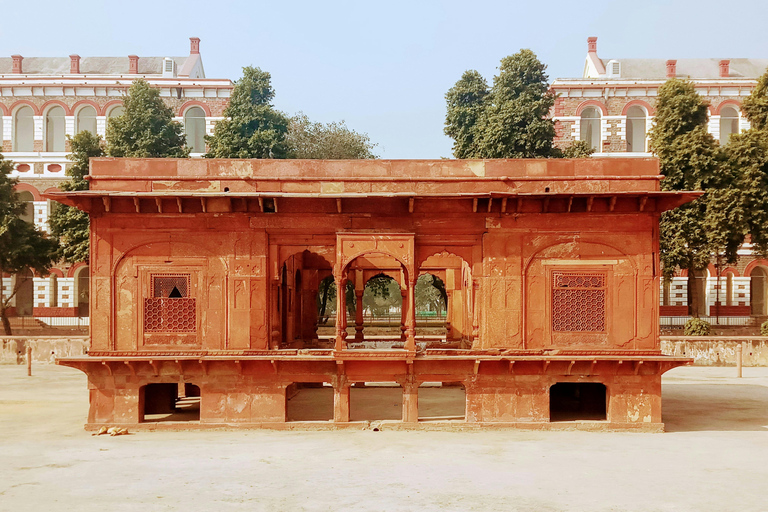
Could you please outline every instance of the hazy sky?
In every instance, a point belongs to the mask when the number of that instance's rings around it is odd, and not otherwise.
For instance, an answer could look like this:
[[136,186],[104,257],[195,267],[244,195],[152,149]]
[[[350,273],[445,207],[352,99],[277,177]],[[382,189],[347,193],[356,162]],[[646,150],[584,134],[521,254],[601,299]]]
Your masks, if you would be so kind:
[[451,140],[442,134],[445,112],[444,95],[466,69],[477,69],[491,82],[500,58],[530,47],[548,67],[550,78],[582,76],[587,36],[598,36],[598,55],[617,58],[768,57],[768,1],[744,0],[728,3],[713,0],[579,1],[482,1],[410,2],[320,1],[308,2],[272,1],[92,1],[35,0],[24,2],[3,2],[2,54],[30,56],[112,56],[123,55],[166,56],[187,55],[189,36],[199,36],[206,77],[239,79],[242,66],[255,65],[272,73],[276,107],[290,114],[302,111],[315,121],[345,120],[350,128],[368,133],[382,158],[435,158],[451,156]]

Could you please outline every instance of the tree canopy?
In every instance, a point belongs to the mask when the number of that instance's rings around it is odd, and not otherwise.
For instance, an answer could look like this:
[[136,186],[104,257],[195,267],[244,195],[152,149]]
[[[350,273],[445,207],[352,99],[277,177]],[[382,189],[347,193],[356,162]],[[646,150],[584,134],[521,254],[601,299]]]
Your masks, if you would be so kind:
[[186,158],[191,150],[186,146],[186,141],[182,125],[178,122],[173,120],[174,114],[172,109],[166,105],[160,97],[160,89],[150,86],[144,79],[137,79],[132,83],[124,100],[124,114],[109,118],[106,135],[107,146],[106,151],[110,157],[131,157],[148,158],[171,157]]
[[685,80],[670,79],[658,89],[655,124],[650,133],[650,148],[659,158],[661,172],[664,177],[661,183],[662,190],[702,190],[706,192],[700,198],[661,215],[660,228],[660,256],[665,275],[670,276],[676,267],[688,270],[691,315],[699,315],[698,292],[693,280],[696,271],[701,272],[709,265],[713,254],[724,256],[727,260],[733,260],[743,239],[743,227],[738,221],[739,192],[736,186],[736,176],[729,170],[719,145],[706,128],[708,104],[696,93],[693,83]]
[[357,132],[348,128],[344,121],[325,124],[312,122],[304,113],[300,113],[290,119],[286,140],[289,158],[308,159],[371,159],[376,158],[373,151],[376,144],[371,143],[367,134]]
[[[89,255],[89,214],[76,208],[63,205],[58,205],[51,213],[49,217],[49,225],[51,229],[51,233],[59,239],[60,247],[57,256],[64,261],[71,263],[88,261]],[[89,159],[93,157],[100,157],[104,155],[101,137],[88,131],[82,131],[70,139],[71,147],[71,153],[66,157],[74,163],[65,173],[72,179],[61,183],[60,189],[66,191],[88,190],[89,186],[88,182],[85,178],[89,173]]]
[[[21,220],[27,206],[19,197],[14,188],[19,181],[8,176],[14,168],[12,162],[4,159],[0,154],[0,276],[7,274],[22,274],[33,271],[39,275],[47,274],[53,262],[58,246],[55,240],[46,237],[44,233],[32,224]],[[0,285],[0,315],[6,336],[12,334],[7,314],[7,310],[13,298],[18,292],[23,281],[17,277],[14,285],[7,291]]]
[[563,156],[554,146],[555,128],[554,121],[547,116],[555,101],[555,95],[549,89],[546,67],[531,50],[524,49],[501,60],[499,71],[490,90],[482,76],[476,71],[467,71],[446,95],[447,109],[445,133],[454,139],[454,158],[545,158]]
[[213,135],[206,137],[209,149],[205,156],[209,158],[287,158],[289,151],[289,147],[286,139],[288,131],[289,121],[285,115],[274,108],[271,102],[275,94],[271,84],[271,76],[268,72],[252,67],[244,67],[243,77],[235,82],[235,86],[228,106],[224,112],[225,119],[217,123]]
[[768,224],[768,70],[758,81],[758,85],[744,101],[741,109],[751,124],[751,128],[739,134],[732,135],[724,149],[727,154],[730,172],[738,177],[738,185],[740,208],[734,208],[731,217],[731,222],[743,221],[745,232],[750,235],[754,251],[763,256],[768,255],[768,233],[765,229]]

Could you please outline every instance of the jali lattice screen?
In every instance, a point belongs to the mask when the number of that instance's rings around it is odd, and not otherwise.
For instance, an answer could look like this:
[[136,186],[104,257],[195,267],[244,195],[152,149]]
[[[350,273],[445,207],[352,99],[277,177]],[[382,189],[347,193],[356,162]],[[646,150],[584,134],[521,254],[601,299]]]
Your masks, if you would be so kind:
[[196,299],[189,297],[190,283],[190,275],[174,275],[165,274],[152,276],[152,297],[144,299],[144,332],[184,333],[196,331]]
[[606,274],[599,273],[554,272],[553,277],[552,302],[552,328],[554,332],[605,332]]

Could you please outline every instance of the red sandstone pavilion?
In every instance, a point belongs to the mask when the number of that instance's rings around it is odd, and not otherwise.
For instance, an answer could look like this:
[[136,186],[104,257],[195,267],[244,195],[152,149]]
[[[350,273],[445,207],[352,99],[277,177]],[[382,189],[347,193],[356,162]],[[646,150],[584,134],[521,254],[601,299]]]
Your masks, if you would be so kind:
[[[430,428],[561,427],[661,430],[661,374],[689,360],[661,355],[658,331],[659,277],[658,214],[697,197],[697,192],[660,192],[658,162],[650,158],[568,160],[438,160],[372,161],[93,159],[89,192],[48,192],[48,197],[91,213],[91,347],[87,356],[57,360],[88,374],[90,394],[89,428],[105,425],[136,426],[151,412],[182,395],[200,395],[199,421],[168,426],[235,426],[321,428],[366,425],[350,420],[350,388],[364,383],[395,382],[402,388],[402,422],[391,422],[392,428],[419,428],[419,386],[426,382],[462,384],[466,394],[463,421],[429,422]],[[357,307],[353,331],[341,313],[332,338],[318,336],[317,286],[330,275],[340,291],[353,282],[359,304],[366,281],[381,273],[395,279],[403,290],[402,335],[393,335],[388,344],[367,343],[361,307]],[[436,340],[417,336],[414,291],[418,275],[428,272],[443,279],[448,299],[445,336]],[[332,420],[324,422],[290,422],[286,415],[287,399],[296,385],[333,387]],[[337,293],[337,311],[345,311],[345,293]]]

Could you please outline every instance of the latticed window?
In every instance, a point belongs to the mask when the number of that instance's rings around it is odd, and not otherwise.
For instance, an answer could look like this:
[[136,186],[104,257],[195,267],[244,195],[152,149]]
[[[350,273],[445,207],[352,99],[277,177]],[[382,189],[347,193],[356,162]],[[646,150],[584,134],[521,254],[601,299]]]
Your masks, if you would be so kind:
[[157,274],[151,276],[151,298],[144,298],[144,332],[181,333],[196,332],[196,299],[190,296],[190,274]]
[[606,273],[553,272],[552,302],[552,331],[557,332],[592,332],[601,333],[606,332],[606,315],[605,311],[606,299]]

